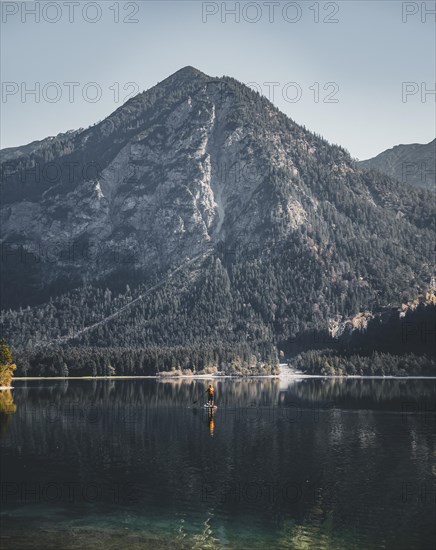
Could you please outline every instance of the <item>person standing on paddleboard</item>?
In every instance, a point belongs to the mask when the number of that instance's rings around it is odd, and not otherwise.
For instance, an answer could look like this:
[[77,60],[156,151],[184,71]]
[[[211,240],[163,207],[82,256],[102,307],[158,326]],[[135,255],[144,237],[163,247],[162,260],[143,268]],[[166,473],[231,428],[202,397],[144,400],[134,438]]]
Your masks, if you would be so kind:
[[208,395],[208,406],[210,407],[214,407],[214,388],[211,383],[208,387],[206,391],[206,392]]

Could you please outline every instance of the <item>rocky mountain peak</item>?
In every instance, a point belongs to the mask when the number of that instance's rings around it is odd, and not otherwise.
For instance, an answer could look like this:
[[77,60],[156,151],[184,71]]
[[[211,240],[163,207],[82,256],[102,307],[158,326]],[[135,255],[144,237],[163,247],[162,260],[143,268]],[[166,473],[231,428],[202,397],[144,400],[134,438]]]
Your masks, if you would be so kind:
[[[351,315],[376,303],[387,303],[405,290],[413,297],[428,285],[432,267],[431,252],[425,244],[431,242],[434,229],[433,211],[425,191],[409,190],[388,177],[360,170],[345,149],[331,144],[290,120],[265,98],[230,77],[212,78],[191,67],[185,67],[144,93],[131,99],[100,123],[81,132],[65,134],[38,144],[37,149],[16,151],[3,164],[4,180],[1,216],[4,243],[16,250],[26,245],[38,269],[23,272],[14,262],[7,268],[5,290],[21,280],[35,298],[35,284],[41,289],[38,300],[84,284],[106,285],[109,279],[120,284],[152,279],[197,257],[207,262],[213,255],[222,266],[227,298],[235,291],[242,300],[241,280],[256,272],[257,284],[267,284],[264,278],[274,277],[278,285],[275,294],[258,300],[265,291],[255,290],[256,297],[246,294],[243,301],[281,319],[290,318],[291,303],[303,299],[312,318],[321,321],[335,313]],[[86,254],[71,256],[64,252],[77,245],[103,251],[95,264]],[[22,306],[27,304],[26,292],[16,292]],[[331,295],[339,296],[332,306]],[[197,266],[199,281],[203,269]]]

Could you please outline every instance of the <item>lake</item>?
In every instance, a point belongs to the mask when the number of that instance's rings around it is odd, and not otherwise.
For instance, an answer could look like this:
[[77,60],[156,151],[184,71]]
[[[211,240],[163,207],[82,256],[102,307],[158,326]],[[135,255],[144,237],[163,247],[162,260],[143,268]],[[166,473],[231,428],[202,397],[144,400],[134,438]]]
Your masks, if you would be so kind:
[[211,417],[203,407],[207,380],[55,380],[15,381],[11,402],[1,408],[1,549],[121,549],[307,549],[431,549],[435,547],[435,481],[436,477],[435,380],[257,379],[214,380],[218,409]]

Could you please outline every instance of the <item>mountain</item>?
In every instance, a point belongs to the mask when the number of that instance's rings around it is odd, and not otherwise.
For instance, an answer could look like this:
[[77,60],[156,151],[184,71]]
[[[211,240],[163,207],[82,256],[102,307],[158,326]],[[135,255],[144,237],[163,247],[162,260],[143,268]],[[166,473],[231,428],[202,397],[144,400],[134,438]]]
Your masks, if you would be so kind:
[[270,354],[271,343],[288,341],[309,331],[326,329],[330,320],[399,305],[427,292],[433,274],[435,225],[433,195],[429,190],[411,188],[381,173],[362,169],[343,148],[332,144],[289,119],[264,97],[230,77],[212,78],[191,67],[185,67],[154,87],[134,97],[101,122],[89,128],[0,152],[3,178],[1,218],[2,236],[2,330],[16,350],[44,345],[144,347],[243,345],[244,350],[254,349],[262,356]]
[[373,158],[359,162],[359,166],[363,168],[377,170],[407,184],[415,187],[429,189],[436,192],[436,139],[427,144],[416,144],[398,145],[381,153]]

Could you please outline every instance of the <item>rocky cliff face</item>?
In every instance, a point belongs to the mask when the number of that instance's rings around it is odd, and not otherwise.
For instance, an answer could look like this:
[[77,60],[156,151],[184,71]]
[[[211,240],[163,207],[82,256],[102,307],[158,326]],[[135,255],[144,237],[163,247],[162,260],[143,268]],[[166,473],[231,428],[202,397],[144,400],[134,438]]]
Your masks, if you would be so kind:
[[360,167],[370,169],[375,169],[396,179],[404,183],[415,187],[429,189],[436,193],[436,139],[427,144],[416,144],[398,145],[381,153],[373,158],[359,162]]
[[[307,193],[304,182],[293,160],[296,152],[303,152],[315,158],[320,147],[310,135],[288,121],[288,127],[282,128],[284,118],[271,104],[230,79],[215,80],[189,67],[180,71],[153,89],[132,100],[100,124],[85,131],[66,134],[18,149],[3,151],[2,158],[7,179],[2,216],[3,235],[8,243],[23,243],[44,260],[44,252],[59,259],[55,268],[63,267],[60,251],[67,250],[74,243],[88,243],[95,249],[124,251],[136,268],[175,265],[231,236],[241,246],[256,234],[262,233],[277,218],[290,232],[307,222],[307,208],[316,209],[316,198]],[[282,170],[292,195],[285,199],[274,193],[271,183],[273,172]],[[337,147],[331,168],[338,173],[353,173],[354,169],[347,165],[347,155]],[[82,276],[94,278],[95,272],[88,273],[85,252],[75,254],[76,265],[67,268],[79,268]],[[113,266],[102,265],[103,271]]]
[[[119,286],[157,280],[160,276],[197,258],[193,280],[199,280],[207,271],[204,262],[212,255],[219,258],[229,280],[226,300],[254,308],[259,315],[287,321],[299,311],[292,305],[299,300],[310,316],[326,321],[331,312],[352,313],[406,292],[413,296],[425,288],[432,274],[433,261],[430,243],[434,235],[433,209],[426,191],[412,191],[386,176],[362,172],[344,149],[330,144],[296,124],[277,110],[269,101],[231,78],[212,78],[188,66],[151,89],[130,100],[102,122],[90,128],[1,152],[3,183],[1,216],[5,278],[3,293],[6,308],[49,300],[87,283],[103,289],[115,280]],[[272,282],[270,269],[282,272]],[[274,288],[273,296],[264,289],[266,284]],[[249,289],[242,299],[243,288]]]
[[[8,242],[37,243],[49,247],[55,243],[61,249],[76,241],[104,243],[105,247],[130,251],[136,267],[144,268],[153,263],[175,264],[224,239],[229,234],[250,234],[262,229],[265,215],[279,215],[292,230],[302,224],[307,216],[300,200],[309,200],[298,186],[298,172],[291,160],[292,148],[303,148],[313,155],[316,149],[302,135],[282,134],[279,127],[280,114],[270,105],[265,104],[264,125],[254,117],[246,116],[255,103],[266,103],[251,96],[234,82],[216,81],[190,68],[185,68],[157,87],[159,92],[147,92],[124,106],[101,124],[85,131],[39,142],[33,151],[28,145],[22,152],[9,150],[3,152],[4,170],[8,177],[5,196],[7,204],[2,212],[3,233]],[[295,197],[285,202],[271,195],[267,204],[261,204],[272,169],[286,169],[295,181]],[[251,214],[241,218],[240,213],[250,205]],[[108,140],[110,152],[101,154]],[[86,272],[86,261],[79,267]],[[55,144],[61,151],[52,151]]]

